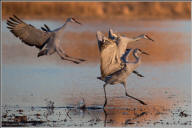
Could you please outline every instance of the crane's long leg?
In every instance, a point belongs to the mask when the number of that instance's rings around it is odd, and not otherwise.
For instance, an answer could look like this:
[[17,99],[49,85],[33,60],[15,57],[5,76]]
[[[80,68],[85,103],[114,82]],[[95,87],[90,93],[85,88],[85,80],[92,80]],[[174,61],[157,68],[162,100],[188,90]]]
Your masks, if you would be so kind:
[[103,109],[105,117],[104,122],[104,127],[106,127],[107,121],[107,116],[108,116],[106,111],[104,110],[106,109]]
[[105,96],[105,100],[103,108],[104,107],[105,107],[107,103],[107,99],[105,87],[106,87],[107,83],[106,82],[103,86]]
[[125,95],[131,98],[140,102],[141,104],[146,105],[148,105],[146,103],[141,100],[138,99],[132,96],[127,93],[127,86],[126,82],[121,83],[123,84],[125,91]]
[[56,50],[58,54],[61,58],[61,59],[73,62],[74,63],[79,64],[80,62],[70,59],[67,58],[63,52],[62,52],[58,49],[56,49]]
[[87,61],[85,59],[79,58],[75,58],[70,56],[66,54],[65,53],[66,57],[67,57],[78,60],[84,62],[82,61]]
[[80,61],[86,61],[86,60],[79,58],[75,58],[70,56],[66,54],[62,48],[60,47],[59,49],[66,57]]
[[140,77],[144,77],[144,76],[135,70],[134,69],[133,73]]

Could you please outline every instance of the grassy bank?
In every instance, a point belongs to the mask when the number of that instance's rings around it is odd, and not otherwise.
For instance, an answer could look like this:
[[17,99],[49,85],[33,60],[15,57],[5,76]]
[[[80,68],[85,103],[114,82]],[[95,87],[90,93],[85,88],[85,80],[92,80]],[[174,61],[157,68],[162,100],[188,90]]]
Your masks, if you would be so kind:
[[115,18],[132,19],[190,19],[191,13],[191,6],[190,2],[3,2],[2,5],[2,15],[4,20],[13,14],[15,14],[26,19],[63,19],[70,16],[87,19],[111,19]]

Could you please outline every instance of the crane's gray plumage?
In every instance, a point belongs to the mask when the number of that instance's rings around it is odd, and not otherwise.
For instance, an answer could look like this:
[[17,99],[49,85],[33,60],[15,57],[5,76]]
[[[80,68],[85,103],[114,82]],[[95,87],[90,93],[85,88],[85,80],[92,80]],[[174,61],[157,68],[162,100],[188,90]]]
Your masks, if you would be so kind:
[[98,41],[98,45],[100,53],[100,61],[101,63],[100,67],[101,73],[101,77],[103,78],[111,74],[111,73],[116,71],[121,68],[120,62],[121,64],[120,57],[118,55],[118,51],[116,43],[110,39],[109,39],[103,35],[99,30],[96,35]]
[[9,18],[9,20],[7,20],[8,27],[6,28],[9,28],[12,33],[17,37],[21,39],[21,41],[30,46],[35,46],[40,49],[42,49],[42,48],[48,40],[50,38],[51,34],[44,32],[39,29],[37,29],[33,26],[31,24],[27,24],[14,15],[14,16]]
[[126,80],[129,75],[141,64],[141,54],[144,54],[149,55],[148,53],[144,52],[141,50],[136,48],[136,49],[132,50],[134,49],[129,50],[129,53],[128,51],[127,55],[131,53],[132,51],[134,58],[135,56],[135,62],[127,62],[127,60],[123,68],[115,72],[110,75],[106,76],[104,79],[100,79],[106,83],[103,85],[105,97],[105,100],[104,107],[106,106],[107,102],[106,90],[105,89],[106,85],[111,84],[111,85],[118,84],[119,84],[119,83],[123,85],[125,90],[125,95],[140,102],[141,104],[146,105],[146,103],[134,97],[129,95],[127,92],[127,85]]
[[65,52],[63,49],[61,44],[65,26],[70,22],[81,24],[76,19],[72,18],[67,18],[66,22],[60,27],[52,31],[51,30],[45,23],[43,28],[42,26],[41,28],[42,30],[36,28],[30,24],[27,24],[16,16],[14,14],[12,18],[11,16],[7,21],[7,28],[17,37],[21,39],[21,41],[30,46],[34,46],[40,49],[39,54],[38,52],[38,57],[45,55],[50,55],[56,52],[61,58],[62,59],[74,62],[74,63],[79,64],[81,60],[82,61],[86,61],[83,59],[71,57],[65,53]]

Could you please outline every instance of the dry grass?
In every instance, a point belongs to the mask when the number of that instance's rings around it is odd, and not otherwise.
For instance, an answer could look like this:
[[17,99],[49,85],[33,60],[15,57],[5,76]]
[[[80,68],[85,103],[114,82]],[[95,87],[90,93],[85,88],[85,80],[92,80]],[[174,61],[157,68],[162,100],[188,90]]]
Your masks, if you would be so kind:
[[190,2],[3,2],[2,7],[2,13],[3,19],[7,18],[13,14],[15,14],[23,18],[30,19],[63,19],[69,16],[74,16],[80,18],[91,19],[112,18],[117,17],[121,18],[122,17],[125,19],[190,19],[191,13],[191,6]]

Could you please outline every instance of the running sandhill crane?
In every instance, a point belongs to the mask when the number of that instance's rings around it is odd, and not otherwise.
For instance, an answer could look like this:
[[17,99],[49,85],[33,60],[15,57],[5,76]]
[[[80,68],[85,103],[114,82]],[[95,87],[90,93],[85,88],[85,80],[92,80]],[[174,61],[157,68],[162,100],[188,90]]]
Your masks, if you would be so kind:
[[[121,60],[123,54],[124,54],[127,47],[128,43],[136,41],[140,39],[144,38],[154,41],[145,34],[139,36],[134,38],[130,38],[121,36],[119,36],[113,33],[112,29],[110,29],[109,32],[109,38],[105,37],[99,30],[96,35],[98,41],[98,45],[100,53],[100,59],[101,63],[100,67],[101,73],[101,78],[103,78],[122,68],[124,61],[123,63],[122,58]],[[144,77],[136,71],[134,71],[132,72],[141,77]]]
[[45,28],[41,27],[42,30],[36,28],[30,24],[28,24],[23,21],[16,16],[14,15],[8,19],[7,22],[8,27],[6,28],[10,29],[11,32],[23,42],[28,45],[30,46],[34,46],[40,50],[37,56],[39,57],[45,55],[51,55],[56,52],[63,60],[71,61],[74,63],[78,64],[83,61],[85,61],[84,59],[76,58],[70,56],[66,54],[62,47],[62,38],[64,33],[65,27],[69,22],[74,23],[81,24],[74,18],[68,18],[62,26],[56,29],[51,31],[49,27],[48,26],[44,24]]
[[119,83],[123,85],[125,90],[125,95],[131,98],[140,102],[141,104],[146,105],[147,105],[146,103],[141,100],[134,97],[128,94],[127,89],[127,84],[126,80],[129,75],[141,64],[141,55],[144,54],[149,55],[149,54],[145,52],[140,49],[136,48],[136,49],[132,50],[134,49],[128,49],[123,56],[123,59],[126,60],[130,53],[133,53],[133,55],[135,58],[135,62],[128,62],[124,63],[124,67],[121,69],[115,72],[110,75],[107,76],[103,79],[100,78],[101,80],[105,82],[105,84],[103,86],[104,90],[105,98],[104,106],[102,107],[105,107],[107,103],[106,89],[105,88],[108,84],[115,85],[115,84],[119,84]]

